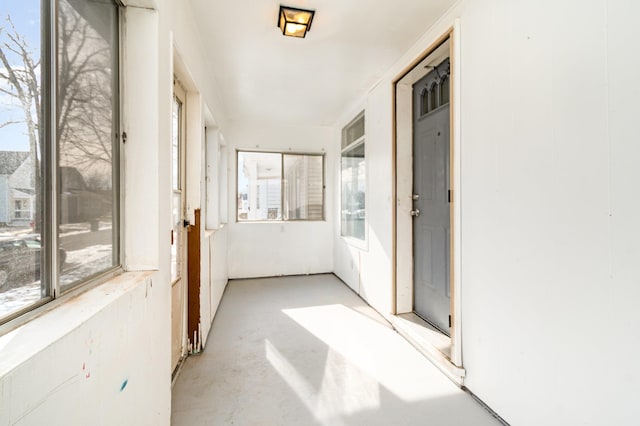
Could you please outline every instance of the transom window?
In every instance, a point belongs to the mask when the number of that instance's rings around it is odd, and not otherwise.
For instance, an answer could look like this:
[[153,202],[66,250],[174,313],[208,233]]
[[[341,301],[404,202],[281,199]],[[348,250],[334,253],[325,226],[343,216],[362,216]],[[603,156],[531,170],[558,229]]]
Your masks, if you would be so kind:
[[0,197],[0,323],[7,321],[117,267],[119,263],[119,167],[119,5],[113,0],[23,0],[0,2],[0,138],[0,194],[7,195]]
[[237,151],[237,221],[318,221],[324,219],[324,154],[302,154]]

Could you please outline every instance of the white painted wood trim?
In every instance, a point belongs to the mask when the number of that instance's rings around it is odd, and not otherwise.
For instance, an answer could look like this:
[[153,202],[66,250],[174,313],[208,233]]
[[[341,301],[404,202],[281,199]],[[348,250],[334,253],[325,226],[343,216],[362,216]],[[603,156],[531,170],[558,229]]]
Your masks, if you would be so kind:
[[454,64],[453,84],[452,141],[453,150],[452,154],[454,167],[452,179],[454,209],[453,262],[454,269],[453,280],[453,288],[455,312],[451,345],[451,361],[458,367],[462,367],[462,311],[461,307],[462,259],[462,238],[461,205],[462,201],[461,170],[461,64],[460,19],[456,18],[454,22],[450,40],[451,60]]

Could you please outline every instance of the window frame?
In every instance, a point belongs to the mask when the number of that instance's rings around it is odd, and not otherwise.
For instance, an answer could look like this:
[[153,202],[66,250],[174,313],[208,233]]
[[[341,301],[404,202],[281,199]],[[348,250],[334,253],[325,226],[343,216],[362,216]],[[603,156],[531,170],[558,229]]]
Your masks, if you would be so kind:
[[[367,204],[369,188],[369,175],[366,148],[366,111],[363,110],[344,126],[342,130],[342,135],[340,156],[339,179],[339,210],[340,232],[340,237],[351,245],[364,250],[368,250],[368,223]],[[342,225],[343,197],[342,166],[342,162],[344,154],[361,147],[363,147],[365,166],[365,188],[364,195],[365,199],[364,212],[364,238],[361,239],[352,235],[345,235]],[[363,131],[362,135],[352,141],[345,143],[349,128],[353,126],[361,119],[363,120]]]
[[[271,223],[294,222],[326,222],[326,163],[326,152],[308,152],[286,151],[259,149],[236,149],[235,160],[235,168],[236,172],[235,177],[235,223]],[[273,154],[280,154],[280,195],[280,219],[260,219],[252,220],[248,219],[244,220],[239,218],[239,205],[238,201],[239,189],[239,157],[240,153]],[[285,219],[284,206],[285,190],[284,157],[288,155],[293,156],[304,156],[321,157],[322,161],[322,217],[319,219]]]
[[[123,74],[125,26],[124,5],[121,0],[112,0],[118,11],[115,20],[117,26],[114,58],[116,62],[113,72],[112,86],[114,99],[112,113],[113,120],[112,125],[113,130],[111,176],[113,189],[112,200],[113,204],[112,231],[112,258],[113,266],[84,277],[77,282],[67,285],[63,292],[60,280],[61,274],[58,257],[60,245],[58,204],[58,196],[60,191],[59,140],[57,136],[58,64],[58,0],[42,0],[40,4],[41,10],[40,44],[41,80],[40,92],[43,123],[39,123],[41,143],[40,187],[41,195],[40,270],[41,298],[0,318],[0,335],[12,330],[28,322],[32,319],[70,299],[99,285],[123,272],[123,229],[121,225],[123,212],[122,188],[123,158],[121,146],[124,142],[123,133],[123,102],[124,94]],[[32,205],[31,215],[37,215]]]

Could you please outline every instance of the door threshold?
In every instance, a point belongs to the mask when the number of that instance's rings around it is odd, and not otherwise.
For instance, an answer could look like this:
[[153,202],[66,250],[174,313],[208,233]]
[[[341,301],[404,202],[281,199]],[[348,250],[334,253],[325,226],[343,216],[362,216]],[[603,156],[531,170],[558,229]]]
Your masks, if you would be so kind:
[[390,321],[394,329],[426,357],[450,379],[459,387],[464,386],[465,369],[452,363],[451,358],[451,339],[447,336],[443,334],[414,313],[406,313],[393,316],[391,316]]

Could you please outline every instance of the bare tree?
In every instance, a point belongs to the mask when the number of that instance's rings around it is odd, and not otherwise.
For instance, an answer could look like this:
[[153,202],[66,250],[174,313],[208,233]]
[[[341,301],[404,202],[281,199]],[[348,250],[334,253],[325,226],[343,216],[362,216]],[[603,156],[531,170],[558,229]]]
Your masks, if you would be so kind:
[[[83,171],[94,185],[100,180],[99,175],[110,173],[112,163],[113,79],[112,59],[109,42],[97,32],[81,14],[65,1],[60,1],[59,6],[57,28],[57,92],[55,98],[57,102],[56,132],[60,165],[74,167]],[[19,123],[26,124],[30,153],[33,163],[32,185],[36,193],[36,215],[40,214],[41,197],[40,154],[45,151],[39,128],[42,122],[41,60],[38,50],[31,48],[27,40],[16,28],[10,16],[6,16],[4,25],[0,26],[0,80],[0,92],[16,101],[23,115],[21,119],[12,118],[0,124],[0,128]]]
[[75,9],[65,2],[60,2],[58,24],[59,31],[58,40],[58,113],[57,128],[60,151],[64,153],[65,159],[75,166],[92,173],[106,166],[110,167],[112,163],[112,103],[113,96],[111,60],[111,52],[109,44]]
[[[22,120],[11,120],[0,123],[0,127],[4,127],[22,122],[26,124],[30,155],[34,166],[31,185],[35,190],[36,229],[39,229],[41,204],[40,153],[42,149],[39,130],[42,116],[40,87],[38,73],[40,66],[40,59],[37,51],[31,48],[26,40],[16,29],[10,17],[6,16],[6,26],[0,27],[0,58],[3,68],[0,72],[0,79],[8,83],[0,87],[0,93],[18,101],[24,115]],[[20,61],[20,65],[14,65],[9,60],[9,56],[14,56]]]

